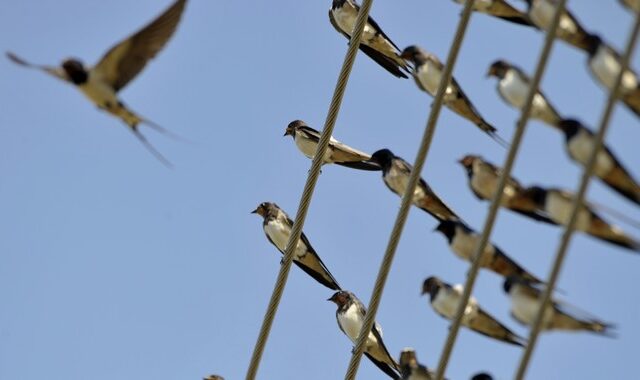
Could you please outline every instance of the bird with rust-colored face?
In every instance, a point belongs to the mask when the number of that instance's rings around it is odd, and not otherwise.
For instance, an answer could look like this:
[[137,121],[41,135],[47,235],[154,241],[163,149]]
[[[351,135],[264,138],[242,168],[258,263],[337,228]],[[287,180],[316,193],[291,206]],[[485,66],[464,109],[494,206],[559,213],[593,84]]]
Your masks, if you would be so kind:
[[412,348],[406,348],[401,351],[399,361],[400,371],[402,376],[402,380],[431,380],[435,379],[435,373],[431,371],[425,366],[419,363],[417,359],[415,350]]
[[142,117],[127,107],[118,97],[118,93],[142,71],[148,62],[160,52],[174,33],[183,13],[187,0],[176,0],[168,9],[153,21],[137,32],[111,48],[94,67],[86,67],[80,60],[73,58],[65,60],[60,67],[56,67],[32,64],[12,53],[7,53],[8,57],[15,63],[23,66],[37,69],[71,84],[75,86],[94,104],[99,108],[122,120],[151,153],[167,166],[171,165],[147,140],[138,130],[138,124],[145,124],[163,133],[171,135],[169,131]]

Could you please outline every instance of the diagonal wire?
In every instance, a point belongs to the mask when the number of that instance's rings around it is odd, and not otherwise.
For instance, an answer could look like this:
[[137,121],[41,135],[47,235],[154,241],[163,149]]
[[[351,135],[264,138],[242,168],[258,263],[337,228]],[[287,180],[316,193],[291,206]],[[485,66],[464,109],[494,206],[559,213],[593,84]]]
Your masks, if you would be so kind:
[[357,53],[368,16],[373,0],[364,0],[361,6],[337,82],[322,133],[308,174],[290,236],[286,246],[282,264],[276,282],[259,334],[246,375],[247,380],[255,379],[261,359],[287,280],[293,259],[294,248],[299,241],[306,216],[320,172],[322,161],[332,134],[346,87]]
[[400,207],[376,280],[371,298],[368,305],[368,309],[350,361],[345,380],[354,380],[356,376],[367,338],[374,324],[375,318],[386,282],[399,241],[412,203],[413,195],[426,159],[433,137],[447,88],[452,76],[453,69],[471,16],[473,0],[467,0],[465,4],[457,30],[453,40],[431,110],[409,180],[402,198]]
[[519,380],[523,379],[537,341],[541,328],[543,317],[543,311],[547,309],[553,290],[555,286],[575,228],[579,210],[584,201],[584,197],[596,163],[597,154],[602,148],[602,143],[606,134],[616,101],[620,97],[621,91],[620,87],[623,75],[627,69],[637,40],[640,27],[640,13],[636,13],[635,20],[622,60],[620,71],[609,94],[606,106],[600,121],[599,129],[595,137],[595,146],[591,152],[583,173],[577,193],[573,199],[570,217],[557,250],[556,256],[542,298],[541,304],[535,318],[526,349],[523,355],[516,373],[515,379]]
[[435,379],[439,380],[443,378],[449,360],[460,328],[465,309],[470,297],[480,266],[481,253],[484,252],[494,225],[502,198],[505,186],[509,177],[522,140],[531,111],[534,96],[537,91],[547,63],[555,38],[557,28],[567,0],[560,0],[556,5],[550,27],[546,35],[545,40],[529,90],[511,143],[509,151],[501,172],[496,190],[493,196],[480,240],[475,248],[472,265],[469,270],[461,299],[452,322],[439,362]]

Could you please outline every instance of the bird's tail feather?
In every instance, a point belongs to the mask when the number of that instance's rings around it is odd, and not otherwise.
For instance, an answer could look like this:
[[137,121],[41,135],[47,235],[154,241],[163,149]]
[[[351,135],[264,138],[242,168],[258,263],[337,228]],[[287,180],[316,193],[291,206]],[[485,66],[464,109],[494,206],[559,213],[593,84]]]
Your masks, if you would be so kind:
[[140,133],[136,126],[129,128],[136,137],[149,152],[165,166],[169,168],[173,168],[173,164],[167,159],[147,140],[145,136]]

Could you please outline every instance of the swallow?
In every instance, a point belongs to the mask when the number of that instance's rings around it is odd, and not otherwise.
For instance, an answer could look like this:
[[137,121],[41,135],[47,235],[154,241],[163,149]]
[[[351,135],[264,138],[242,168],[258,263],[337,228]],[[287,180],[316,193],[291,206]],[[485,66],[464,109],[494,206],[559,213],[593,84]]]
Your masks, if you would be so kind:
[[[594,170],[594,174],[612,189],[631,201],[640,205],[640,185],[620,162],[608,147],[603,146],[601,151],[598,153]],[[594,133],[580,122],[574,119],[568,119],[560,121],[559,128],[565,133],[565,147],[568,154],[573,160],[586,167],[590,155],[595,145],[595,137]]]
[[[478,199],[491,201],[499,181],[499,177],[501,173],[501,169],[479,156],[471,155],[467,155],[458,161],[465,170],[468,177],[468,184],[472,192]],[[538,221],[550,224],[557,225],[557,223],[544,214],[535,204],[522,197],[525,187],[520,184],[515,178],[510,177],[507,181],[501,202],[501,206],[510,210]]]
[[[473,230],[463,223],[459,221],[449,220],[443,220],[439,224],[434,230],[442,233],[447,240],[450,248],[458,257],[471,263],[473,259],[474,252],[480,239],[480,234]],[[522,267],[508,256],[499,248],[491,243],[488,243],[485,248],[480,263],[480,267],[488,269],[502,276],[516,275],[522,277],[535,283],[541,283],[543,282],[528,272]]]
[[[414,64],[413,77],[418,87],[432,96],[435,96],[440,83],[441,78],[444,67],[441,61],[434,55],[417,46],[413,45],[404,49],[401,54],[401,57],[408,60]],[[497,135],[497,129],[488,123],[480,114],[459,85],[454,77],[452,77],[448,86],[442,103],[457,114],[470,121],[496,141],[504,146],[509,145]]]
[[[381,149],[372,154],[371,161],[379,165],[382,169],[382,178],[387,187],[393,192],[402,197],[405,191],[412,170],[412,166],[400,157],[396,156],[388,149]],[[451,219],[459,220],[460,219],[433,191],[424,179],[420,178],[414,192],[413,201],[414,205],[428,213],[439,221]]]
[[10,52],[7,53],[8,58],[17,64],[31,68],[35,68],[75,86],[93,103],[100,109],[122,120],[145,147],[165,165],[170,166],[169,162],[158,152],[138,130],[139,124],[144,124],[162,133],[172,135],[167,130],[133,112],[118,98],[118,93],[142,71],[148,62],[160,52],[174,33],[180,20],[187,1],[183,0],[177,0],[162,14],[139,31],[115,45],[105,54],[94,67],[86,67],[79,59],[69,58],[63,61],[60,67],[49,66],[32,64]]
[[483,372],[482,372],[472,376],[471,380],[493,380],[493,378],[490,374]]
[[[617,51],[602,40],[599,36],[594,34],[590,37],[588,48],[588,59],[587,63],[589,70],[594,78],[603,86],[611,92],[621,68],[621,57]],[[640,83],[637,75],[632,69],[628,68],[623,75],[620,87],[620,97],[628,108],[639,117],[640,115]]]
[[[480,0],[478,1],[474,1],[473,6],[473,10],[478,12],[483,13],[514,23],[522,25],[536,27],[529,18],[527,14],[513,7],[504,0]],[[465,0],[453,0],[454,2],[464,5]]]
[[204,380],[223,380],[225,379],[221,376],[217,375],[211,375],[202,379]]
[[[635,251],[640,251],[640,242],[629,236],[619,227],[611,224],[606,221],[599,215],[587,204],[583,203],[580,208],[577,219],[575,229],[586,233],[601,240],[611,243],[620,247]],[[571,192],[559,189],[551,188],[547,189],[537,186],[533,186],[526,189],[523,195],[537,205],[540,210],[544,212],[552,219],[559,224],[564,225],[568,224],[574,196]]]
[[[587,51],[590,35],[586,30],[570,12],[565,8],[561,17],[556,33],[556,37],[582,50]],[[557,0],[524,0],[528,5],[527,14],[532,22],[540,29],[545,31],[549,29],[555,11]]]
[[640,1],[636,0],[619,0],[620,3],[625,7],[632,11],[637,13],[640,12]]
[[[399,56],[399,49],[394,43],[383,31],[373,18],[368,17],[359,46],[360,50],[393,75],[402,78],[409,78],[406,74],[411,72],[411,69],[407,62]],[[348,39],[351,39],[351,32],[353,31],[360,7],[355,1],[349,0],[333,0],[332,5],[329,11],[329,20],[334,28]]]
[[[337,305],[336,316],[338,324],[342,332],[349,337],[355,345],[365,319],[366,309],[363,303],[351,292],[342,290],[335,293],[327,300],[335,303]],[[375,323],[367,338],[364,353],[375,365],[393,379],[400,379],[399,372],[400,368],[388,351],[382,340],[382,331],[379,324]]]
[[[369,161],[371,159],[371,155],[350,147],[331,137],[329,144],[324,156],[323,164],[330,164],[332,163],[343,166],[362,170],[377,171],[381,170],[380,166]],[[291,136],[299,150],[308,158],[313,159],[322,133],[310,127],[303,120],[295,120],[288,125],[283,136]]]
[[[272,244],[284,255],[286,247],[293,225],[293,221],[277,204],[268,202],[263,202],[252,212],[263,217],[263,229],[268,240]],[[293,261],[297,266],[317,281],[328,288],[334,290],[340,290],[338,283],[311,245],[306,235],[302,233],[296,246]]]
[[[494,76],[498,79],[497,90],[501,98],[510,105],[520,110],[523,108],[530,88],[530,78],[518,67],[503,60],[499,60],[492,63],[487,73],[488,77]],[[553,127],[557,127],[558,123],[563,119],[560,115],[539,89],[534,96],[530,116],[531,118],[538,119],[548,124]]]
[[[479,306],[475,298],[471,296],[466,307],[462,321],[462,325],[474,331],[491,338],[510,344],[523,347],[526,343],[525,339],[517,335],[498,321]],[[459,304],[460,304],[463,291],[463,285],[459,284],[452,286],[444,282],[438,278],[433,276],[426,279],[423,284],[422,295],[429,294],[430,298],[430,304],[437,314],[448,320],[453,320],[455,316]]]
[[[552,299],[543,317],[542,330],[551,330],[587,331],[607,336],[613,336],[611,330],[614,326],[611,324],[603,322],[589,315],[573,306],[557,300]],[[503,289],[509,296],[511,300],[511,313],[512,317],[522,324],[530,326],[532,325],[539,309],[543,290],[534,286],[525,280],[514,277],[507,277],[503,285]]]
[[412,348],[404,348],[400,355],[399,363],[402,380],[431,380],[435,379],[435,372],[431,371],[426,367],[417,361],[415,350]]

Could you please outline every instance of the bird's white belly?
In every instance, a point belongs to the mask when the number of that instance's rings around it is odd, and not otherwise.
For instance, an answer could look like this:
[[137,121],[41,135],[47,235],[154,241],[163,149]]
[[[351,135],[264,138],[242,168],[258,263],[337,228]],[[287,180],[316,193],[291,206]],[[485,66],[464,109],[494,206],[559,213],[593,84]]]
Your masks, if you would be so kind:
[[[499,83],[499,90],[502,96],[513,106],[519,109],[523,109],[530,87],[528,84],[521,79],[518,75],[511,71],[508,71],[504,78]],[[535,117],[543,114],[547,107],[546,101],[539,93],[535,93],[533,101],[532,114]]]
[[[498,183],[498,178],[491,174],[488,174],[479,168],[475,171],[476,175],[472,176],[471,183],[472,188],[484,199],[491,200]],[[507,185],[504,189],[501,204],[505,206],[509,204],[510,200],[515,196],[515,191],[512,186]]]
[[[558,223],[565,225],[568,224],[570,216],[572,200],[563,197],[557,194],[551,192],[547,194],[545,208],[551,218]],[[587,210],[583,207],[581,207],[578,214],[576,225],[576,230],[588,231],[591,218]]]
[[[336,22],[339,27],[346,33],[351,36],[354,28],[357,17],[357,11],[353,8],[351,8],[347,3],[343,7],[332,11]],[[366,23],[364,29],[361,42],[368,45],[370,41],[374,40],[376,36],[376,32],[374,28],[368,23]]]
[[[301,152],[307,157],[311,159],[315,156],[315,154],[317,147],[317,142],[301,137],[296,136],[295,141],[296,145]],[[323,163],[331,163],[331,149],[329,148],[325,151],[324,156]]]
[[[512,298],[512,314],[522,323],[529,325],[533,324],[537,314],[539,306],[538,300],[522,295],[515,289]],[[552,308],[548,307],[545,313],[543,324],[543,328],[549,324],[553,314]]]
[[[454,253],[461,258],[467,261],[471,261],[480,237],[475,234],[467,234],[458,229],[457,233],[452,240],[451,244],[451,248]],[[491,258],[494,250],[493,246],[488,242],[483,252],[483,256],[481,261],[481,265]]]
[[[597,78],[607,89],[611,90],[613,87],[617,76],[620,71],[620,62],[603,46],[601,46],[593,57],[590,59],[589,64],[590,69]],[[623,94],[633,90],[638,87],[638,81],[633,72],[626,70],[623,76],[621,87]]]
[[[429,61],[422,65],[418,68],[416,73],[420,82],[427,92],[433,96],[435,96],[439,86],[441,78],[441,73],[440,69],[435,66],[432,62]],[[453,94],[453,90],[450,84],[446,91],[445,98],[449,97]]]
[[87,83],[78,86],[79,88],[84,95],[88,98],[97,106],[103,108],[108,108],[117,106],[119,102],[115,93],[112,88],[105,84],[97,78],[90,71]]
[[[280,251],[284,252],[289,239],[290,234],[291,230],[288,226],[282,223],[278,222],[271,222],[264,225],[265,232],[274,243]],[[297,244],[295,254],[295,258],[298,259],[303,256],[304,256],[307,250],[304,243],[300,239]]]
[[[442,288],[432,302],[432,306],[442,315],[449,319],[453,319],[461,300],[461,292],[458,293],[450,289],[446,289]],[[471,296],[464,313],[463,320],[463,324],[467,322],[477,314],[477,307],[476,300]]]
[[[593,137],[584,131],[581,131],[569,140],[567,148],[571,157],[583,165],[586,165],[594,145]],[[606,151],[602,150],[597,154],[595,169],[596,175],[601,177],[605,176],[614,168],[615,164],[611,156]]]
[[[346,334],[351,340],[355,344],[360,333],[364,318],[359,312],[355,305],[347,309],[344,314],[337,314],[340,321],[340,324]],[[372,333],[369,333],[366,346],[369,347],[378,342],[377,340]]]
[[[555,5],[547,0],[534,0],[530,12],[530,16],[533,22],[542,29],[547,30],[551,23],[555,10]],[[558,34],[569,34],[576,33],[578,30],[577,26],[565,12],[561,17],[558,27]]]
[[[400,196],[402,196],[406,190],[409,178],[409,176],[399,172],[393,165],[384,178],[387,185],[395,192]],[[426,195],[422,188],[418,185],[414,191],[413,203],[418,202],[423,199]]]

